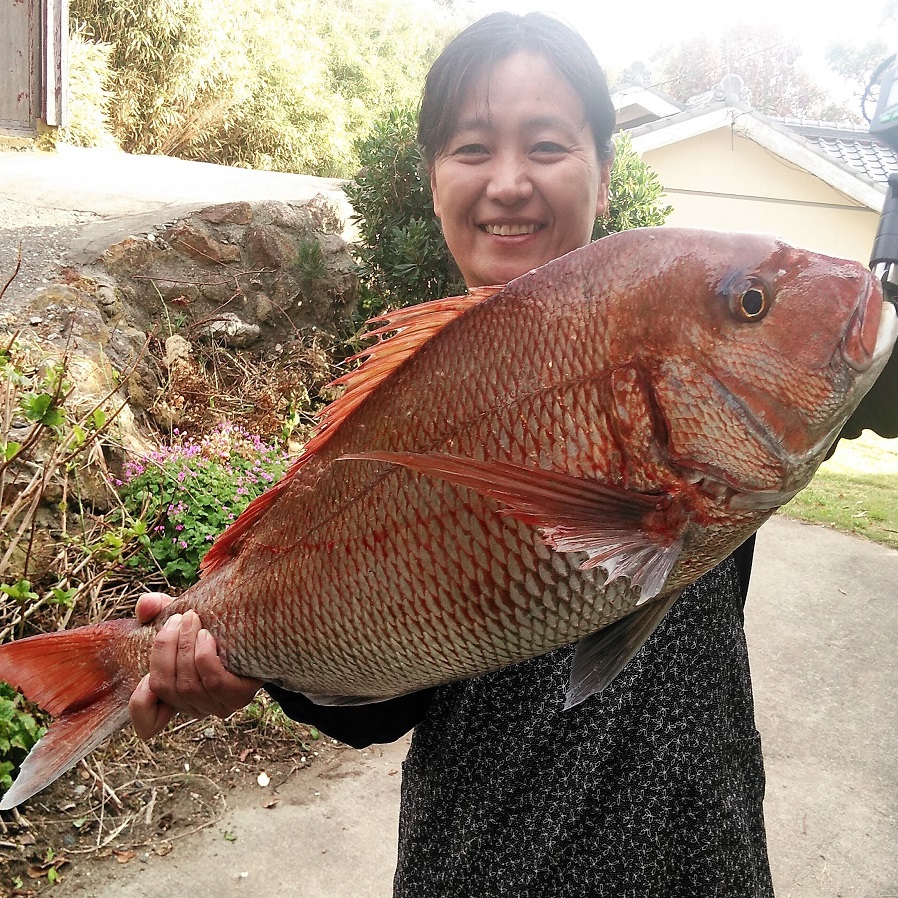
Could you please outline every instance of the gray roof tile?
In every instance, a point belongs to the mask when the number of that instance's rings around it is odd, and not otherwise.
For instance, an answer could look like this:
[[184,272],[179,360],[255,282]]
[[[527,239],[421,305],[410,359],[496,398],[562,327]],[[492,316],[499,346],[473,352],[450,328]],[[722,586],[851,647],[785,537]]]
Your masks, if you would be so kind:
[[776,119],[786,128],[804,139],[813,147],[824,154],[845,164],[876,183],[885,186],[890,173],[898,171],[898,157],[889,147],[872,137],[867,130],[848,126],[788,119]]

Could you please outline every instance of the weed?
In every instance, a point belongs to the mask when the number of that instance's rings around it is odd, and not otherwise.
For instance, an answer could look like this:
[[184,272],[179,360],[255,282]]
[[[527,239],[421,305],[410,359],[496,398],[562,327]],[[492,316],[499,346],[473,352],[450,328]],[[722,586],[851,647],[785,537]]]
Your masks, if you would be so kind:
[[10,788],[12,781],[12,773],[46,730],[42,722],[30,709],[24,698],[4,683],[0,682],[0,788],[4,791]]
[[311,287],[328,273],[328,268],[318,239],[313,236],[304,239],[299,243],[296,257],[291,265],[292,270],[303,287]]

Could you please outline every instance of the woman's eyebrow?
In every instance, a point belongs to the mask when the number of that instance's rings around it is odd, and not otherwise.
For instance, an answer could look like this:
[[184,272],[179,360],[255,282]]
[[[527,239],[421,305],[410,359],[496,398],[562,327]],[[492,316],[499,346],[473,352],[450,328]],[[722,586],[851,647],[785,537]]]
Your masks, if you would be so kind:
[[561,116],[549,115],[535,117],[526,121],[525,126],[531,130],[539,130],[544,129],[561,131],[573,137],[580,133],[584,127],[585,123],[576,124]]
[[[527,119],[522,123],[522,130],[529,133],[534,131],[547,130],[559,131],[573,139],[587,126],[587,122],[574,123],[565,117],[548,114],[537,116]],[[453,130],[453,135],[458,136],[476,132],[488,131],[495,127],[491,116],[479,116],[459,120]]]
[[460,120],[458,121],[454,130],[456,134],[488,129],[492,126],[492,121],[488,118],[475,118]]

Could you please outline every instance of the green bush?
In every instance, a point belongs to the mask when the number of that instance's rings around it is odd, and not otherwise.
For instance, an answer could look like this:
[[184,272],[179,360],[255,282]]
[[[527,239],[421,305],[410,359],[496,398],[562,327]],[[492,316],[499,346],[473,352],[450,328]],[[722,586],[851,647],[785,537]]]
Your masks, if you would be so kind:
[[87,39],[82,28],[72,34],[70,41],[69,91],[68,98],[70,125],[59,131],[57,138],[65,143],[87,147],[95,146],[114,147],[115,143],[109,119],[109,108],[112,97],[110,89],[113,79],[110,64],[111,47],[107,44]]
[[128,463],[119,486],[125,509],[132,518],[148,522],[146,533],[139,537],[144,550],[128,558],[128,564],[150,571],[161,571],[172,586],[186,586],[198,579],[199,565],[215,537],[223,531],[255,497],[259,495],[285,472],[288,461],[285,453],[275,446],[267,444],[236,425],[223,424],[219,429],[197,441],[176,436],[177,441],[154,452],[144,459]]
[[672,210],[671,206],[663,203],[663,187],[656,173],[642,161],[632,146],[629,135],[625,132],[619,132],[615,138],[616,152],[610,180],[608,210],[606,217],[597,219],[593,232],[593,240],[609,234],[633,228],[663,225]]
[[[355,213],[353,220],[361,237],[356,252],[360,284],[360,316],[367,317],[389,307],[400,307],[465,291],[464,284],[443,239],[440,224],[433,211],[429,177],[416,144],[416,114],[410,106],[397,107],[359,143],[358,150],[362,168],[355,180],[344,188]],[[663,188],[655,172],[638,157],[625,133],[616,137],[616,155],[610,179],[608,216],[596,221],[592,239],[629,228],[662,225],[672,208],[662,202]]]
[[429,178],[416,144],[416,115],[411,106],[393,107],[384,121],[378,124],[358,146],[361,169],[355,180],[343,188],[354,211],[353,220],[359,231],[359,242],[356,248],[360,285],[360,311],[365,318],[387,307],[400,307],[439,297],[465,292],[464,284],[443,239],[440,223],[434,214]]
[[7,684],[0,682],[0,791],[5,792],[11,787],[13,774],[34,745],[46,730],[28,709],[24,698]]

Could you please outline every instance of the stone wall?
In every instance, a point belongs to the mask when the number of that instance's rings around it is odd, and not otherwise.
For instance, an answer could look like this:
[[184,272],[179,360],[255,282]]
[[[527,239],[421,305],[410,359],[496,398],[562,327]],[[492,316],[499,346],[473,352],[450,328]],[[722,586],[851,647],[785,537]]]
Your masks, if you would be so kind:
[[[25,297],[0,324],[0,350],[14,338],[25,350],[29,371],[38,372],[63,359],[72,391],[65,404],[69,426],[99,405],[109,420],[98,442],[68,465],[59,465],[58,445],[48,434],[25,456],[0,467],[4,513],[12,507],[14,519],[0,535],[1,581],[14,582],[24,575],[38,581],[50,568],[64,531],[78,528],[77,513],[101,516],[115,499],[110,483],[120,476],[127,457],[144,455],[170,437],[173,429],[202,434],[228,418],[267,438],[279,432],[287,416],[332,379],[332,357],[350,332],[358,285],[347,245],[339,234],[342,224],[326,201],[319,197],[303,205],[274,202],[220,204],[120,241],[87,266],[64,268],[56,282]],[[16,411],[16,387],[0,378],[0,394],[8,419],[0,444],[25,441],[32,424]],[[37,473],[41,476],[39,505],[18,501]],[[31,556],[27,563],[7,550],[17,541]],[[79,496],[64,497],[76,483]]]
[[[209,207],[146,233],[134,234],[113,245],[91,264],[65,269],[59,281],[35,293],[19,305],[6,328],[58,355],[68,343],[79,367],[87,363],[92,373],[77,386],[87,403],[120,382],[129,407],[124,417],[136,423],[123,438],[127,446],[144,446],[151,430],[186,424],[202,427],[194,408],[189,422],[182,419],[189,401],[177,389],[187,380],[197,402],[203,399],[198,378],[213,377],[207,386],[213,391],[222,387],[207,370],[211,352],[220,350],[219,368],[263,369],[276,380],[304,378],[317,387],[325,375],[329,350],[348,333],[357,295],[357,283],[348,246],[341,236],[342,222],[323,196],[304,204],[239,202]],[[207,403],[210,427],[228,412]]]

